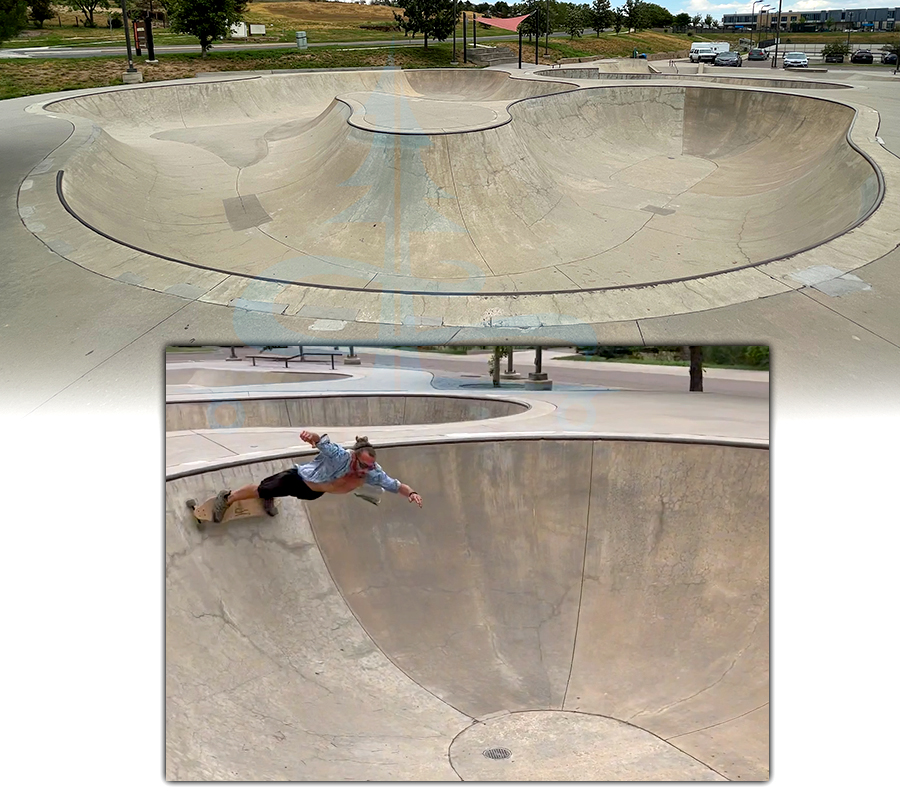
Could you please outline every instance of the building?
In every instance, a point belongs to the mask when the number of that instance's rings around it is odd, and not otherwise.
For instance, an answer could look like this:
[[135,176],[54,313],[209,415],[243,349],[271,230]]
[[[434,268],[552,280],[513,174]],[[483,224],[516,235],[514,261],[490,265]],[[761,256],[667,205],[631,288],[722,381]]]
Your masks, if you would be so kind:
[[[808,30],[895,30],[895,20],[900,30],[900,7],[890,8],[879,8],[845,9],[809,11],[782,10],[780,18],[780,29],[786,31],[799,29]],[[777,6],[772,3],[762,5],[758,13],[732,14],[724,14],[722,20],[722,27],[727,30],[774,30],[778,25],[778,17]]]

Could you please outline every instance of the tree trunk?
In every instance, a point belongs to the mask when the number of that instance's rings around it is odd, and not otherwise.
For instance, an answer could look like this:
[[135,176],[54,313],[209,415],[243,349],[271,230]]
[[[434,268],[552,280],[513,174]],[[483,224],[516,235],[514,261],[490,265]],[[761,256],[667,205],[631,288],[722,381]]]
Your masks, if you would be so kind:
[[501,352],[500,347],[496,346],[494,348],[494,354],[492,375],[493,387],[500,387],[500,374]]
[[703,358],[702,347],[696,346],[689,346],[690,364],[690,392],[703,392],[703,387],[702,366]]

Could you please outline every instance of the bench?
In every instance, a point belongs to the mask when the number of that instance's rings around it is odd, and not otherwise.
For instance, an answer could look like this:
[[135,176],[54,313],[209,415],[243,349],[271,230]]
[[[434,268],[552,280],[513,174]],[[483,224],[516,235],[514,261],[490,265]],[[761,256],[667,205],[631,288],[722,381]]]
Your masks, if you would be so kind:
[[287,369],[289,361],[300,358],[300,354],[288,356],[266,354],[262,355],[251,355],[252,365],[256,366],[256,359],[267,360],[283,361]]
[[251,358],[254,367],[257,359],[265,359],[283,361],[287,369],[289,362],[298,359],[302,362],[308,357],[320,356],[329,357],[331,361],[331,370],[335,369],[334,361],[336,357],[341,357],[344,355],[339,351],[304,351],[304,347],[300,346],[298,354],[284,356],[280,355],[267,354],[261,355],[252,355]]

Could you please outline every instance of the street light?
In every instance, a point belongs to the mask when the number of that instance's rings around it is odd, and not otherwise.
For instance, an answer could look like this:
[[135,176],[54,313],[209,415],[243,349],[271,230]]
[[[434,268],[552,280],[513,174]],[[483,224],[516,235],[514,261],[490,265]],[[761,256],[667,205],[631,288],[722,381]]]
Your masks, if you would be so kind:
[[[759,34],[761,22],[759,21],[764,13],[766,14],[767,25],[770,20],[771,12],[775,9],[767,4],[761,6],[758,10],[758,15],[757,30],[758,36],[757,47],[759,47],[762,40]],[[752,40],[751,45],[752,47]]]
[[[755,16],[755,7],[757,4],[765,2],[765,0],[753,0],[751,7],[751,25],[758,26]],[[750,40],[750,44],[751,50],[753,43],[753,32],[755,28],[751,27]]]
[[778,54],[780,42],[780,30],[781,22],[782,0],[779,1],[776,24],[776,44],[775,55],[772,64],[772,68],[776,68],[777,64]]

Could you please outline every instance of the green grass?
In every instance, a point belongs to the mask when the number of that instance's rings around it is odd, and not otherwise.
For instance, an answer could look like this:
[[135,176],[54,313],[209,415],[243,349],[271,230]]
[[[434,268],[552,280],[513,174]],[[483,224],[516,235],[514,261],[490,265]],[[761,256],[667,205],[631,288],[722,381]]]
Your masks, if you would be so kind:
[[[421,46],[402,48],[325,48],[303,51],[293,48],[281,50],[245,51],[232,53],[211,51],[204,59],[199,53],[177,54],[157,54],[159,64],[153,65],[146,64],[146,56],[134,60],[136,68],[141,71],[144,83],[192,78],[201,73],[240,71],[398,67],[407,69],[450,68],[453,44],[443,43],[425,48]],[[73,59],[18,59],[0,60],[0,99],[5,99],[63,91],[121,85],[126,64],[122,56]],[[475,69],[474,65],[459,64],[459,69]]]

